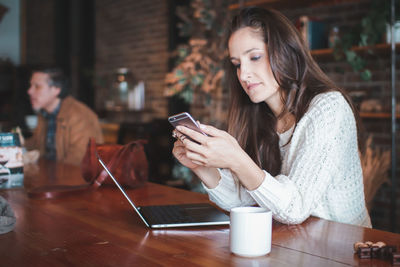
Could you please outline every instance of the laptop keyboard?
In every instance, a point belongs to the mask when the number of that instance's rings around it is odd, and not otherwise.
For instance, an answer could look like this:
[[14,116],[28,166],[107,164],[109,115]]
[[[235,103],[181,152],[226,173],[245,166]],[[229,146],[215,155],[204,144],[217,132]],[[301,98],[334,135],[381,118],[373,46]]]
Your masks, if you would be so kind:
[[193,222],[194,221],[192,217],[186,213],[184,209],[182,207],[173,205],[170,205],[166,206],[152,206],[142,207],[141,209],[141,213],[147,218],[152,218],[152,222],[153,221],[168,223]]

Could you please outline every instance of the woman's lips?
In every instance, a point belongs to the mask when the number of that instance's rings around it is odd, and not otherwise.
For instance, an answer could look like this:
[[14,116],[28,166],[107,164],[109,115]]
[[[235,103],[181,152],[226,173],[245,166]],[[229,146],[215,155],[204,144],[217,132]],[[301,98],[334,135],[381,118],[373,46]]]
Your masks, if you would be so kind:
[[250,91],[251,90],[258,86],[260,83],[251,83],[247,85],[247,89]]

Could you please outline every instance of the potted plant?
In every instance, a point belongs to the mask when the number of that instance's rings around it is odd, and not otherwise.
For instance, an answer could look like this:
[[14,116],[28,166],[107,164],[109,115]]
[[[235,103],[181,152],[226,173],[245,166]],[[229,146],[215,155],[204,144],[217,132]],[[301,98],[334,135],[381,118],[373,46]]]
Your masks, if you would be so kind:
[[[351,48],[355,46],[364,47],[371,47],[384,41],[387,25],[390,25],[390,12],[391,10],[390,1],[372,0],[369,10],[359,23],[345,32],[341,37],[337,39],[334,45],[333,52],[335,60],[339,61],[344,60],[351,66],[354,71],[358,72],[363,80],[370,80],[372,75],[370,70],[367,67],[367,62],[365,58]],[[365,52],[368,56],[374,54],[373,49],[369,49]],[[396,9],[400,8],[400,1],[396,1]],[[400,19],[400,14],[397,14],[397,19]]]
[[[180,31],[180,35],[187,38],[188,42],[179,46],[173,53],[174,61],[174,68],[165,76],[165,94],[169,99],[169,114],[185,111],[190,111],[195,118],[207,123],[210,123],[210,117],[218,120],[222,120],[220,113],[214,110],[215,105],[222,106],[223,103],[214,96],[218,95],[222,95],[222,82],[224,75],[223,65],[226,54],[224,28],[226,20],[228,20],[228,7],[229,1],[225,0],[221,1],[213,0],[191,0],[189,6],[179,6],[177,9],[177,16],[183,21],[177,25]],[[195,191],[202,191],[204,190],[198,180],[193,178],[193,173],[188,169],[175,161],[172,171],[172,180],[167,182],[169,185],[186,188]]]
[[177,96],[182,99],[187,103],[191,104],[195,102],[196,94],[204,94],[209,96],[211,92],[220,87],[224,72],[222,66],[224,58],[226,55],[224,41],[224,27],[227,16],[228,8],[228,1],[190,0],[190,6],[181,6],[177,8],[177,15],[184,22],[177,25],[180,30],[180,35],[188,38],[188,43],[179,46],[176,51],[172,54],[175,62],[173,69],[166,75],[165,82],[166,86],[165,95],[169,97],[172,96]]

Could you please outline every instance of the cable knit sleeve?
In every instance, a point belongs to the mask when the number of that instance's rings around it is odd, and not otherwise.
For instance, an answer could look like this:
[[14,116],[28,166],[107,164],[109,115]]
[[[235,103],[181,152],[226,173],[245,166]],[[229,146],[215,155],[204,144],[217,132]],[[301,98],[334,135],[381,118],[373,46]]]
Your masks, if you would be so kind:
[[355,166],[360,165],[358,155],[356,126],[354,116],[350,107],[341,94],[337,92],[317,96],[312,102],[308,111],[299,122],[292,138],[290,146],[283,160],[282,173],[274,178],[265,171],[265,179],[259,188],[249,192],[260,206],[265,206],[271,209],[276,220],[292,224],[300,223],[307,219],[311,214],[323,201],[327,192],[337,179],[346,179],[343,161],[353,162]]
[[255,200],[252,198],[245,188],[241,186],[237,186],[234,180],[233,174],[227,169],[218,169],[221,179],[217,187],[210,189],[203,184],[203,186],[209,195],[210,200],[217,204],[220,207],[225,210],[230,211],[231,208],[241,206],[247,206],[256,204]]

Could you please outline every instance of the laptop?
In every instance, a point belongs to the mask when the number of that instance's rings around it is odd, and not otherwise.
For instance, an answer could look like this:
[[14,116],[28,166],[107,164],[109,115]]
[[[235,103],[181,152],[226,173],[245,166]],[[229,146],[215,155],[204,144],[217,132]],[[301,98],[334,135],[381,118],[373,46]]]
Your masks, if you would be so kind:
[[113,176],[98,154],[97,156],[98,160],[108,174],[127,200],[134,210],[139,216],[146,226],[150,228],[163,228],[184,227],[197,226],[220,225],[228,225],[230,221],[229,217],[215,207],[207,203],[188,204],[170,205],[144,206],[140,207],[136,206]]

